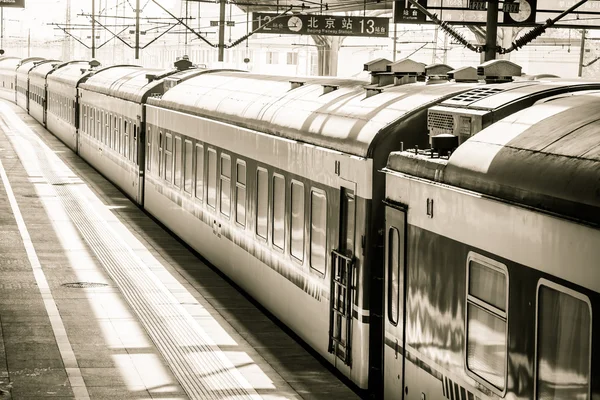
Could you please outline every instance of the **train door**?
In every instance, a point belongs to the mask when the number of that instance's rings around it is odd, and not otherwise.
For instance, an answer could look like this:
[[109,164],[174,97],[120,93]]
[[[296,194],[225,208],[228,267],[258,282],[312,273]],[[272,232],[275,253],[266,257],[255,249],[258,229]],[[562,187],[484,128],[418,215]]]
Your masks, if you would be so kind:
[[342,187],[340,194],[339,240],[337,249],[332,251],[332,266],[330,296],[329,352],[336,355],[336,364],[340,360],[346,365],[351,366],[352,326],[354,295],[355,291],[354,286],[355,273],[354,269],[355,259],[354,255],[355,227],[355,185],[350,188]]
[[385,279],[384,284],[385,288],[384,349],[384,399],[392,399],[396,400],[404,398],[404,360],[405,338],[405,311],[406,249],[406,210],[401,207],[387,204],[386,208],[385,221],[386,226],[385,253]]

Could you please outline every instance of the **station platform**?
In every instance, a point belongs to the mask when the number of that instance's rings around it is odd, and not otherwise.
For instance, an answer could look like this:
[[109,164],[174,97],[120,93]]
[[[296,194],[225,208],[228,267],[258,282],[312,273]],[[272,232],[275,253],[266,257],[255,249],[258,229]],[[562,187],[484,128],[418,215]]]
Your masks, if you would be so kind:
[[358,395],[235,288],[129,200],[123,194],[16,105],[0,99],[0,399],[343,399],[359,399]]

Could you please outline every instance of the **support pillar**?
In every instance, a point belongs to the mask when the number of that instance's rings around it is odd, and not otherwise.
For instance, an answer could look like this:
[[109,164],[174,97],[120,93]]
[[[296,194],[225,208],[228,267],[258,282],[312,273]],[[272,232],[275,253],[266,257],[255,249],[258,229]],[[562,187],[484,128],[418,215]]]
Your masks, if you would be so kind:
[[485,61],[494,60],[496,57],[497,37],[498,17],[498,0],[488,0],[487,5],[486,37],[485,52]]

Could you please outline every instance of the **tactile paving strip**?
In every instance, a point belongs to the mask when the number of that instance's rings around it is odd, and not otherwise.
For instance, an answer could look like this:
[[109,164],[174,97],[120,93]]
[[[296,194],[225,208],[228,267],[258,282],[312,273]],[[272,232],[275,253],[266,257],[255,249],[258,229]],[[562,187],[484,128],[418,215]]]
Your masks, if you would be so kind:
[[36,153],[41,175],[52,185],[70,218],[86,242],[101,262],[107,272],[114,281],[160,351],[189,397],[193,399],[257,399],[261,398],[242,375],[166,288],[149,269],[98,214],[91,205],[72,185],[72,173],[52,151],[20,120],[6,121],[12,129],[28,141]]

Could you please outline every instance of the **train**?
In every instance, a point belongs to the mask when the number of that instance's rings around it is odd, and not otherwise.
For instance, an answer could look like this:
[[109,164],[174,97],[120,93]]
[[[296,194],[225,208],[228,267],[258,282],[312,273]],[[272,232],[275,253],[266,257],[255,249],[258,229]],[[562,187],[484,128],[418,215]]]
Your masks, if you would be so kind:
[[600,310],[600,139],[600,81],[536,76],[523,78],[521,67],[506,60],[489,61],[477,67],[452,68],[443,64],[427,65],[407,59],[394,62],[379,58],[363,65],[371,79],[262,75],[236,70],[199,67],[183,56],[168,70],[129,65],[100,66],[97,62],[5,58],[0,58],[0,96],[18,104],[136,203],[241,287],[355,386],[362,396],[377,399],[460,399],[600,399],[600,321],[592,316]]

